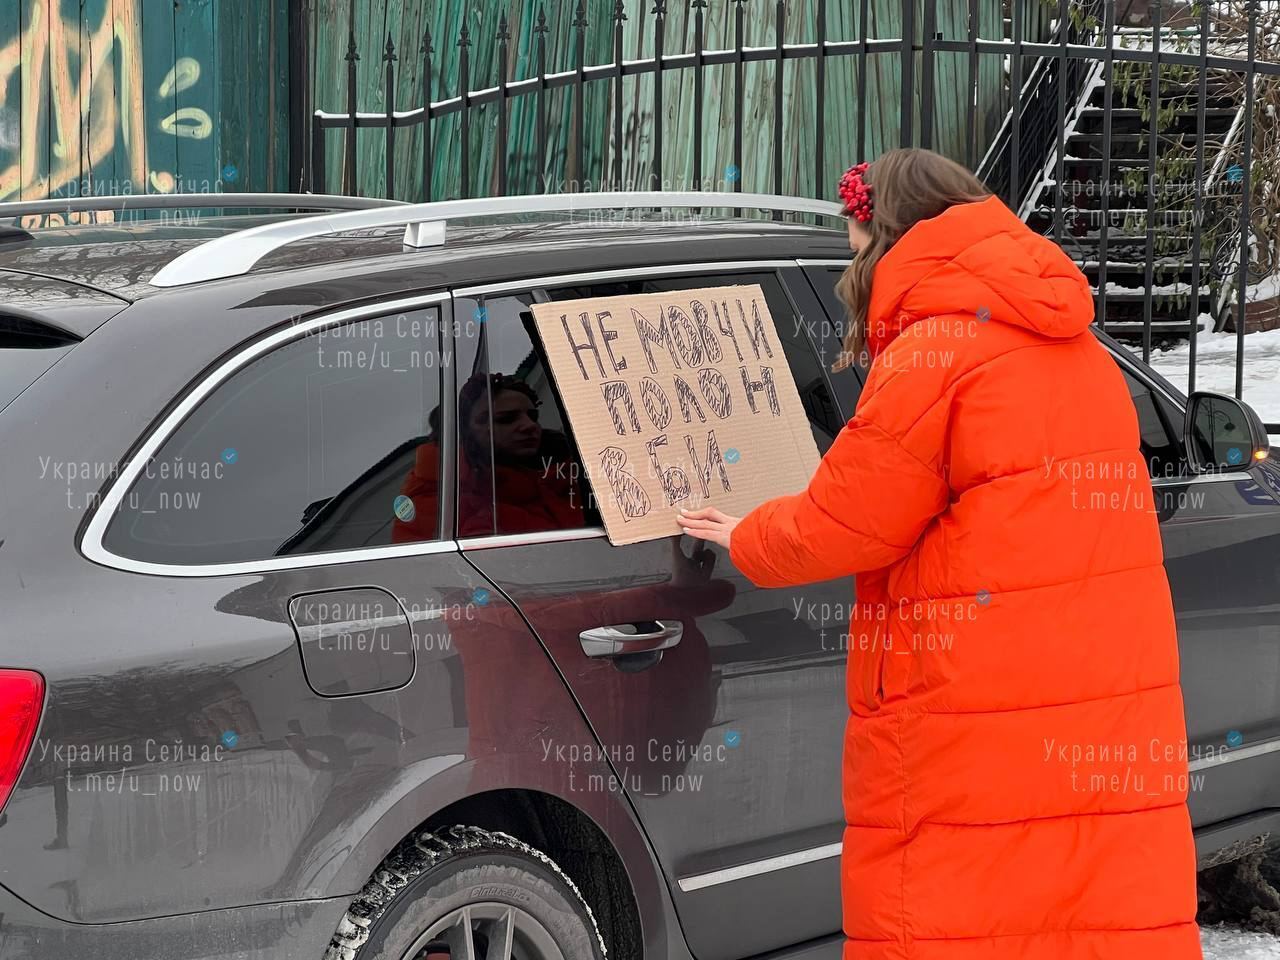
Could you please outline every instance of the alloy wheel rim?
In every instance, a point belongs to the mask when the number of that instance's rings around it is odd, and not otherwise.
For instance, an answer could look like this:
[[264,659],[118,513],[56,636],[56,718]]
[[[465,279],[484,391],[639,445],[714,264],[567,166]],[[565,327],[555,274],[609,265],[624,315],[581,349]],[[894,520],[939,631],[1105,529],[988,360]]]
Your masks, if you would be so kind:
[[477,901],[456,908],[439,919],[420,935],[403,955],[402,960],[567,960],[555,939],[541,922],[520,907],[494,901]]

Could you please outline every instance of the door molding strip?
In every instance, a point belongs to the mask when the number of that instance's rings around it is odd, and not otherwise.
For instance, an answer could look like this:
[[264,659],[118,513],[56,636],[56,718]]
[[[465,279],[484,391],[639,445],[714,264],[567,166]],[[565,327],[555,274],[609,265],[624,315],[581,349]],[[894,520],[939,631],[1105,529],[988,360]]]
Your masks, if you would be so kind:
[[1190,772],[1207,769],[1224,764],[1252,758],[1274,752],[1280,751],[1280,738],[1273,738],[1248,746],[1244,746],[1237,748],[1229,748],[1228,752],[1218,753],[1190,761],[1188,767]]
[[842,844],[838,842],[705,873],[679,878],[678,884],[682,892],[688,892],[733,881],[836,857],[841,854]]

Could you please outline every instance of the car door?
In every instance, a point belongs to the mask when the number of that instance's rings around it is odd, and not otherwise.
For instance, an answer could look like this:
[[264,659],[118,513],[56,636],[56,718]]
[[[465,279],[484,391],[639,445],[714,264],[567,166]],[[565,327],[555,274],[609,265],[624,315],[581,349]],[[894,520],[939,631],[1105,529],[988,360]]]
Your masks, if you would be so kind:
[[[688,943],[699,960],[730,960],[839,932],[840,748],[846,717],[843,632],[852,599],[851,578],[791,589],[757,589],[733,568],[725,551],[682,536],[613,547],[598,524],[567,422],[527,315],[531,302],[747,283],[761,283],[820,450],[826,449],[844,422],[804,324],[824,314],[806,284],[790,290],[780,274],[784,261],[722,266],[661,267],[455,291],[455,314],[481,322],[460,326],[458,353],[459,540],[466,558],[516,603],[549,651],[583,711],[600,744],[541,744],[549,760],[572,752],[602,751],[615,777],[577,783],[575,790],[619,790],[632,802],[664,869]],[[650,653],[610,653],[610,630],[650,637]],[[522,478],[504,464],[537,447],[542,475]]]
[[[1144,453],[1151,469],[1168,575],[1177,619],[1183,696],[1188,728],[1189,806],[1197,828],[1276,807],[1280,794],[1280,681],[1280,488],[1280,468],[1271,460],[1242,464],[1240,468],[1217,474],[1188,476],[1183,439],[1184,398],[1175,388],[1109,337],[1102,335],[1125,375],[1138,412]],[[1149,744],[1148,749],[1166,749],[1166,745]]]

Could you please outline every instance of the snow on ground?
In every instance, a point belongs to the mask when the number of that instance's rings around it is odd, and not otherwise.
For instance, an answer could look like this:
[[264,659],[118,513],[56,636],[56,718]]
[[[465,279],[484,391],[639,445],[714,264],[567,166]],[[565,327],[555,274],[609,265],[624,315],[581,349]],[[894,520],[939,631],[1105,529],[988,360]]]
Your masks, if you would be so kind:
[[[1243,398],[1259,415],[1264,422],[1273,423],[1280,422],[1280,329],[1246,334],[1244,338],[1244,381]],[[1211,329],[1201,330],[1196,342],[1196,389],[1234,395],[1235,390],[1236,334],[1231,332],[1214,333]],[[1172,349],[1152,352],[1150,365],[1186,393],[1188,382],[1189,343],[1182,343]],[[1140,357],[1140,347],[1133,352]]]
[[1280,938],[1269,934],[1247,931],[1230,926],[1201,927],[1201,937],[1204,960],[1280,960]]

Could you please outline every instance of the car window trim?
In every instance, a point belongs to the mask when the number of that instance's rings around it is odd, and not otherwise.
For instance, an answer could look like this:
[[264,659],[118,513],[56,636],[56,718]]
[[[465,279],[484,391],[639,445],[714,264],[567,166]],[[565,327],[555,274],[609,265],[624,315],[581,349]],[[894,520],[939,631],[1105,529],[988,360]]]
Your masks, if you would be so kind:
[[[195,409],[219,387],[254,360],[325,327],[431,306],[440,308],[439,325],[442,331],[449,324],[443,308],[450,303],[449,291],[439,291],[322,313],[280,329],[242,348],[220,364],[183,397],[164,419],[149,433],[108,488],[86,526],[80,545],[81,554],[96,564],[128,572],[177,577],[206,577],[255,574],[388,558],[453,553],[460,549],[452,538],[241,561],[204,564],[173,564],[139,560],[119,555],[104,547],[103,538],[119,506],[147,463]],[[442,377],[441,393],[447,388]]]
[[786,259],[742,260],[671,264],[652,264],[647,266],[622,268],[499,281],[478,285],[454,288],[452,292],[455,297],[463,297],[517,291],[531,292],[536,287],[554,287],[594,281],[654,276],[661,278],[662,271],[671,274],[694,274],[711,270],[731,272],[749,272],[763,268],[776,269],[794,267],[800,262],[793,258]]

